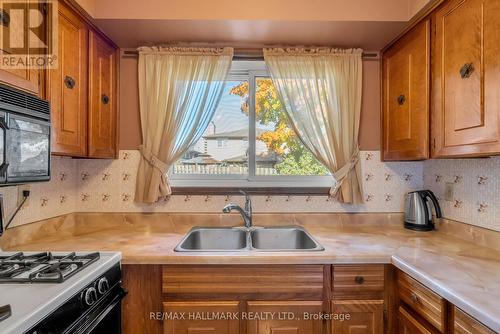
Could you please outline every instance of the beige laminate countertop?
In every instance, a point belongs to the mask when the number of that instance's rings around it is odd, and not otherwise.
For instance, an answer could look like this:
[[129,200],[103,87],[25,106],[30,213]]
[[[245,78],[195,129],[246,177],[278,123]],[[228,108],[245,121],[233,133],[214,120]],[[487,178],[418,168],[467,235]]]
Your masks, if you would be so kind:
[[7,248],[7,250],[38,251],[122,251],[123,264],[328,264],[351,263],[391,263],[486,325],[495,331],[500,332],[500,251],[480,246],[474,243],[453,237],[440,232],[413,232],[393,224],[354,224],[350,225],[342,224],[313,223],[303,225],[326,249],[321,252],[228,252],[178,253],[173,250],[182,238],[186,230],[159,231],[146,225],[116,226],[71,236],[45,236],[44,240],[22,244]]

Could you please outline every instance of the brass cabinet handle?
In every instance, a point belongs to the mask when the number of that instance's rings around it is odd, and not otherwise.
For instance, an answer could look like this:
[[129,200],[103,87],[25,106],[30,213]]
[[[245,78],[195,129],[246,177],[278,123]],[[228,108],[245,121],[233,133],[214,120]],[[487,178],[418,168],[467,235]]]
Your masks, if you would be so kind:
[[70,89],[72,89],[74,88],[76,84],[75,80],[71,77],[69,76],[65,76],[64,82],[66,87]]
[[474,68],[473,63],[467,63],[463,65],[460,70],[460,75],[462,79],[465,79],[470,77],[474,71]]
[[107,105],[108,104],[110,100],[109,96],[105,95],[107,94],[102,94],[101,98],[101,102],[105,105]]
[[419,302],[419,298],[417,294],[413,293],[412,292],[410,298],[413,303],[417,303]]
[[363,284],[365,280],[363,276],[356,276],[355,278],[355,282],[358,284]]
[[403,105],[406,101],[406,97],[403,93],[402,95],[398,96],[397,101],[399,105]]

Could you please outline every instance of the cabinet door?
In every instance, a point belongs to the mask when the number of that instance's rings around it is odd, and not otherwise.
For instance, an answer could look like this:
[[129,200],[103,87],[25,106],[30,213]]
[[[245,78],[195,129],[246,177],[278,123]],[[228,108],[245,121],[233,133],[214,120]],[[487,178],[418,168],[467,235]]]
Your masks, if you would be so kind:
[[[42,71],[37,69],[9,69],[5,68],[0,70],[0,82],[1,82],[43,97],[42,86]],[[31,5],[42,6],[33,0],[24,0],[26,1],[12,3],[18,8]],[[43,24],[35,28],[31,28],[35,34],[39,36],[46,32],[45,22],[44,20]],[[10,24],[8,23],[5,25],[0,25],[1,33],[0,31],[1,36],[10,36]],[[5,45],[1,46],[3,52],[10,53],[9,47]],[[28,11],[24,10],[25,16],[24,21],[28,20]],[[27,50],[28,55],[31,54],[31,50]],[[4,6],[8,6],[8,4],[3,4]]]
[[164,334],[239,334],[239,302],[235,301],[201,301],[199,302],[167,302],[163,303],[163,309],[165,313],[164,330]]
[[42,92],[40,83],[41,81],[41,71],[34,69],[2,69],[0,72],[0,83],[4,83],[11,86],[27,91],[38,96],[42,97]]
[[383,54],[383,160],[420,160],[429,158],[429,100],[430,88],[429,84],[430,78],[430,20],[425,20],[419,24]]
[[117,53],[115,48],[104,40],[99,34],[91,31],[89,38],[90,43],[89,50],[89,66],[90,70],[89,83],[89,130],[88,134],[89,146],[89,156],[100,158],[112,158],[116,156],[116,138],[117,116]]
[[432,130],[433,142],[432,157],[467,156],[482,156],[500,153],[500,94],[498,90],[500,83],[500,44],[498,38],[500,31],[500,2],[495,0],[453,0],[445,3],[435,14],[435,46],[433,50],[433,126]]
[[336,315],[346,315],[345,319],[333,319],[331,324],[332,334],[348,334],[352,333],[363,334],[383,334],[383,300],[348,300],[344,301],[332,301],[332,313]]
[[439,332],[423,322],[420,322],[409,313],[404,308],[400,307],[398,313],[398,334],[438,334]]
[[58,55],[59,63],[57,69],[47,71],[47,88],[48,98],[51,104],[52,126],[52,151],[56,154],[75,156],[85,156],[87,152],[87,111],[88,89],[87,85],[88,67],[88,29],[83,20],[59,1],[59,20],[58,24],[59,46]]
[[323,301],[252,301],[247,303],[247,311],[249,316],[253,314],[259,315],[259,319],[252,319],[251,316],[247,322],[247,334],[318,334],[322,333],[322,320],[304,319],[304,313],[311,314],[319,314],[322,310]]
[[483,325],[459,309],[454,306],[454,329],[453,333],[458,334],[493,334],[494,332]]

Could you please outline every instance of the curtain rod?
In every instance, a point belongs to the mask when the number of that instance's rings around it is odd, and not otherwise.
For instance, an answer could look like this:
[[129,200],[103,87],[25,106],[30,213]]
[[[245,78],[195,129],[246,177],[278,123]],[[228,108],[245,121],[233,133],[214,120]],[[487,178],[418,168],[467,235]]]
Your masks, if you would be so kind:
[[[234,48],[234,53],[233,60],[264,60],[263,52],[262,48]],[[379,52],[373,51],[372,51],[362,53],[362,58],[366,60],[379,60]],[[133,58],[138,56],[139,52],[136,50],[125,49],[122,53],[123,57]]]

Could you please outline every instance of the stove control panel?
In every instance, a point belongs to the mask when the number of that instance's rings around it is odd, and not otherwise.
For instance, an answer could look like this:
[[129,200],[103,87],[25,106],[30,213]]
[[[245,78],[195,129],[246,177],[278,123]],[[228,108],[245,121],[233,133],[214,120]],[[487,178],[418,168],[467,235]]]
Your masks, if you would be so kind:
[[92,280],[84,287],[77,291],[73,296],[24,334],[72,333],[104,333],[103,329],[111,328],[112,330],[104,331],[108,334],[120,332],[119,320],[121,312],[121,301],[127,293],[121,288],[121,267],[118,262],[104,273],[100,275],[96,274]]
[[83,302],[88,306],[92,306],[98,299],[97,292],[95,288],[91,287],[82,292]]
[[96,288],[99,293],[101,295],[106,293],[109,289],[110,288],[108,280],[106,277],[103,277],[99,279],[96,284]]

